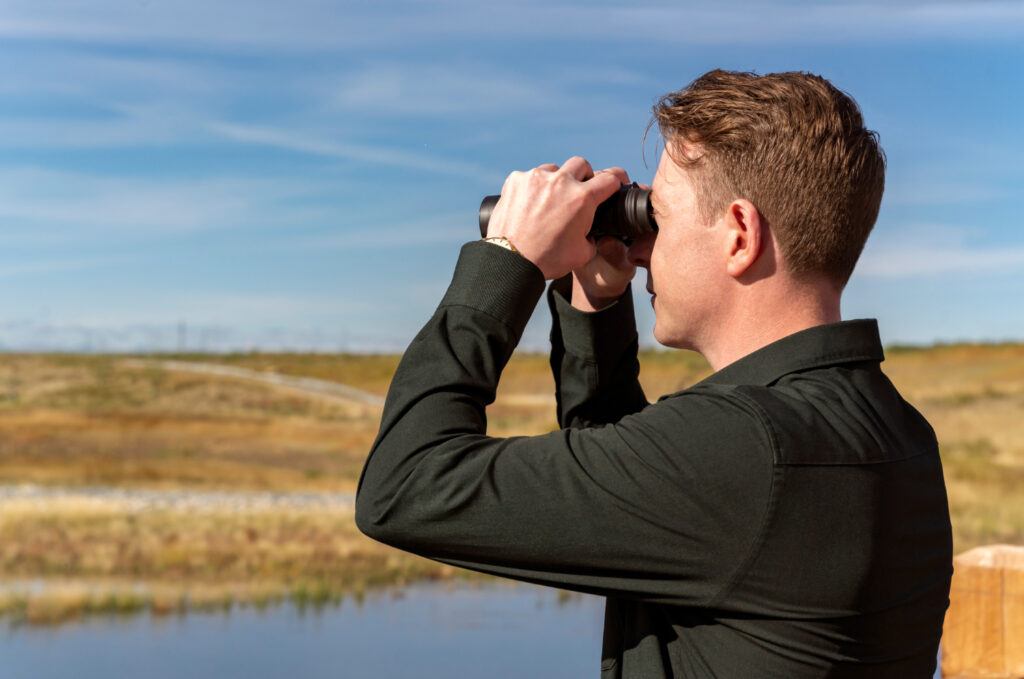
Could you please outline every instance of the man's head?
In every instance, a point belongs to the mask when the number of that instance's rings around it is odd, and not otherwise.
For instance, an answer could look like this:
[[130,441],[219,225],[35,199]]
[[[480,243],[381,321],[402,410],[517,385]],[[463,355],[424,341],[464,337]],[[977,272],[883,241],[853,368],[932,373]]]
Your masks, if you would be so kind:
[[660,230],[653,242],[633,244],[629,255],[636,264],[649,267],[657,319],[655,338],[668,345],[696,349],[708,355],[723,333],[734,333],[742,323],[775,323],[780,331],[838,319],[839,295],[849,277],[876,218],[883,190],[885,161],[875,133],[865,129],[857,104],[822,78],[797,72],[765,75],[711,71],[682,90],[662,97],[653,111],[666,144],[654,182],[652,198]]
[[703,75],[682,90],[663,96],[654,108],[654,116],[672,159],[687,171],[696,192],[701,216],[707,223],[717,219],[734,199],[748,199],[756,208],[781,250],[784,265],[792,275],[824,275],[840,290],[845,286],[877,217],[884,186],[885,160],[875,132],[867,130],[856,102],[821,77],[798,72],[758,75],[716,70]]

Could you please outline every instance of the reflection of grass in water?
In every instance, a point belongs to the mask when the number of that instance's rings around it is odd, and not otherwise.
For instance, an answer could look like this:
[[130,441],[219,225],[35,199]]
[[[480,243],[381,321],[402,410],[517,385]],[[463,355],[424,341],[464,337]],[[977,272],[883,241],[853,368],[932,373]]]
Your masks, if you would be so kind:
[[287,598],[303,608],[338,603],[344,594],[361,595],[368,587],[450,577],[456,569],[387,548],[358,533],[350,511],[323,509],[276,509],[243,513],[153,510],[127,514],[113,503],[104,506],[86,502],[8,501],[0,518],[0,580],[14,581],[42,577],[55,584],[36,590],[0,592],[0,608],[16,618],[34,622],[58,621],[88,613],[148,610],[157,615],[186,610],[224,609],[239,604],[262,606]]
[[302,610],[309,608],[315,610],[340,605],[346,595],[357,596],[356,590],[333,587],[321,582],[290,586],[280,583],[160,583],[134,584],[123,582],[109,582],[90,584],[82,582],[65,582],[32,589],[0,591],[0,615],[6,615],[11,624],[57,624],[91,615],[128,615],[147,612],[156,617],[194,612],[226,612],[238,607],[260,610],[289,601]]

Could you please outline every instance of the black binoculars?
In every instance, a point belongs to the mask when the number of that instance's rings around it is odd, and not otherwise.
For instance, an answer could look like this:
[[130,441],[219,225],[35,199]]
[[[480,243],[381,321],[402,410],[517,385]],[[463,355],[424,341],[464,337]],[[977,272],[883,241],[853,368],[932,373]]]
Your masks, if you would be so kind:
[[[633,240],[658,230],[650,200],[650,189],[641,188],[636,182],[629,184],[622,184],[619,190],[597,207],[593,223],[587,237],[596,240],[604,236],[616,237],[628,244]],[[488,223],[492,212],[500,197],[495,195],[484,197],[479,210],[479,224],[481,236],[486,236]]]

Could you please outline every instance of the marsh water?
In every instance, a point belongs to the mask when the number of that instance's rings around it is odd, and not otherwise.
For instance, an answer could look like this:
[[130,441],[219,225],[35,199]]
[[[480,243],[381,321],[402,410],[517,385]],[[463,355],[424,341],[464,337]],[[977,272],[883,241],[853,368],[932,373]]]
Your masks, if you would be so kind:
[[55,627],[0,627],[0,674],[6,679],[113,679],[143,677],[148,679],[236,677],[272,678],[369,677],[374,679],[476,677],[582,677],[599,675],[603,600],[590,596],[560,594],[555,590],[524,585],[441,585],[419,586],[367,595],[361,602],[352,599],[318,610],[285,605],[261,610],[240,607],[228,612],[166,617],[92,618]]
[[598,676],[604,599],[526,585],[432,585],[382,592],[321,609],[282,606],[260,610],[244,608],[228,612],[167,617],[95,618],[55,627],[0,627],[0,675],[5,679],[145,679],[248,677],[267,679],[371,678],[378,679],[476,677],[589,677]]

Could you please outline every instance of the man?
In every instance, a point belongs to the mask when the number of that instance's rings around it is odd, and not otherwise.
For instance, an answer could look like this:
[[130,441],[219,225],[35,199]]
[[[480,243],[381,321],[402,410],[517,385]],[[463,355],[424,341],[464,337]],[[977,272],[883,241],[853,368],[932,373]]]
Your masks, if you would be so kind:
[[[457,566],[607,596],[602,677],[932,677],[948,594],[952,558],[948,508],[935,437],[928,423],[903,400],[879,368],[883,355],[874,321],[840,322],[840,295],[876,218],[884,182],[884,158],[854,102],[822,78],[800,73],[757,75],[713,71],[660,101],[654,112],[666,145],[651,191],[659,232],[625,246],[612,238],[594,244],[585,238],[596,206],[629,178],[618,168],[595,173],[581,157],[509,176],[488,226],[492,241],[464,245],[451,286],[433,317],[412,342],[393,379],[378,436],[360,482],[356,520],[363,531],[380,540]],[[487,438],[485,406],[492,402],[499,376],[543,290],[546,278],[554,317],[552,357],[561,430],[540,437]],[[701,352],[716,372],[698,385],[648,405],[638,382],[637,341],[629,284],[636,266],[647,268],[659,343]]]

